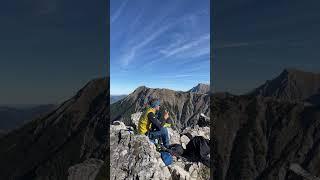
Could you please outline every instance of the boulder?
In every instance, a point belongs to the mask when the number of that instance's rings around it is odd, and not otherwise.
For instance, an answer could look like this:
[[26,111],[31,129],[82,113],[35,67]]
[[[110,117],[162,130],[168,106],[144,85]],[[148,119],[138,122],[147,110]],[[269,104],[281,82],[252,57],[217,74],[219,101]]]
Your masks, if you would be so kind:
[[68,180],[95,180],[95,178],[97,175],[101,166],[103,165],[103,161],[98,159],[87,159],[82,163],[71,166],[68,170]]
[[186,135],[183,135],[180,137],[180,141],[183,148],[186,149],[186,146],[190,140]]
[[156,147],[149,140],[147,136],[134,134],[132,131],[124,130],[115,130],[118,128],[112,127],[115,125],[111,125],[110,138],[110,156],[111,168],[110,166],[111,175],[110,179],[115,179],[119,180],[124,179],[138,179],[142,180],[147,179],[153,179],[166,180],[171,178],[171,175],[168,169],[164,164],[160,156],[160,153],[156,151]]
[[138,127],[139,120],[142,114],[142,112],[137,112],[132,114],[131,115],[131,123],[134,127],[134,128]]
[[170,171],[172,175],[172,180],[190,180],[190,176],[189,172],[188,172],[181,167],[177,165],[173,165],[170,167]]
[[[110,132],[110,163],[111,178],[112,180],[133,179],[157,179],[161,180],[176,179],[198,179],[197,176],[201,174],[203,168],[207,168],[206,173],[210,169],[199,163],[200,164],[188,162],[184,159],[174,157],[173,165],[165,166],[160,156],[160,153],[156,151],[155,144],[151,143],[147,136],[136,134],[123,124],[121,123],[117,125],[111,125]],[[170,142],[180,144],[182,139],[182,142],[186,143],[190,140],[187,136],[182,136],[181,140],[180,134],[176,131],[168,128],[171,139]]]
[[191,134],[192,137],[198,136],[202,136],[207,139],[210,139],[210,127],[199,127],[197,124],[194,128],[188,127],[183,130],[182,134]]
[[114,132],[119,131],[123,129],[127,129],[125,124],[123,122],[119,121],[115,121],[114,120],[113,125],[110,126],[110,133],[111,131]]
[[171,128],[167,128],[168,130],[169,137],[170,141],[170,144],[180,144],[180,136],[179,132],[178,132],[175,130]]

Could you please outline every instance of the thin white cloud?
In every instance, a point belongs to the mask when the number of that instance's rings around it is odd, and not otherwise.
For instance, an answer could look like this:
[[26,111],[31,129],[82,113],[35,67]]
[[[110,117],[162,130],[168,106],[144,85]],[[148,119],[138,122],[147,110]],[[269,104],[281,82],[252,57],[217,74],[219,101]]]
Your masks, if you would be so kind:
[[162,53],[167,57],[173,56],[178,54],[180,53],[184,53],[189,50],[191,49],[193,50],[199,48],[199,46],[203,45],[206,42],[205,47],[201,46],[203,47],[201,48],[205,48],[205,50],[198,51],[197,55],[202,55],[209,52],[211,50],[206,49],[206,45],[209,49],[210,44],[209,42],[210,38],[210,34],[207,34],[203,36],[196,40],[191,41],[188,43],[184,44],[184,45],[169,49],[166,49],[159,52]]
[[145,46],[155,39],[161,34],[167,30],[169,29],[169,25],[165,26],[164,26],[156,31],[143,41],[141,43],[137,44],[138,45],[134,48],[141,48]]
[[186,38],[184,34],[182,33],[177,33],[175,34],[174,34],[172,38],[172,42],[171,42],[164,51],[163,49],[159,51],[162,53],[167,53],[165,52],[169,49],[175,48],[182,45],[186,40]]
[[123,58],[122,56],[122,62],[124,66],[127,66],[131,60],[135,57],[136,53],[136,49],[135,48],[131,49],[128,53],[124,54]]
[[203,40],[204,42],[199,44],[198,46],[194,45],[198,43],[190,42],[183,45],[182,45],[184,41],[173,43],[168,46],[168,48],[159,50],[160,55],[156,57],[152,58],[150,58],[148,62],[147,62],[143,65],[145,68],[153,65],[156,63],[168,60],[168,57],[176,55],[175,56],[183,59],[183,64],[189,63],[195,60],[194,58],[196,58],[210,54],[210,44],[208,39],[207,43],[206,44],[205,39],[209,38],[207,36],[203,36],[203,38],[198,40],[198,41],[202,41]]
[[210,48],[209,46],[211,45],[204,47],[199,47],[199,48],[194,50],[190,56],[193,58],[200,57],[205,55],[209,55],[210,53]]
[[167,25],[160,28],[159,29],[148,36],[147,35],[143,37],[148,37],[143,40],[144,41],[139,42],[131,47],[128,51],[122,58],[122,64],[125,66],[129,65],[129,63],[133,60],[140,49],[148,45],[154,40],[157,38],[163,33],[169,29],[170,25]]
[[[138,57],[143,57],[142,59],[147,60],[142,66],[148,66],[153,64],[156,62],[168,59],[168,57],[173,56],[184,58],[194,58],[209,54],[210,52],[210,34],[207,33],[197,39],[190,40],[191,34],[185,32],[193,32],[192,30],[184,31],[176,33],[175,35],[171,36],[173,40],[164,46],[163,43],[158,50],[156,50],[148,45],[159,39],[162,34],[170,29],[174,29],[176,27],[181,27],[181,23],[188,21],[188,22],[192,24],[196,24],[197,18],[200,14],[190,14],[178,19],[166,19],[166,14],[164,13],[163,15],[159,16],[149,25],[144,27],[142,31],[134,32],[130,36],[130,40],[127,41],[122,48],[122,54],[119,59],[122,66],[129,66],[132,61]],[[140,16],[137,16],[131,26],[136,26],[139,22]],[[164,20],[169,23],[165,25],[163,24]],[[168,38],[166,33],[166,38]],[[150,48],[152,50],[150,53]]]
[[112,23],[118,19],[122,12],[128,1],[129,0],[125,0],[116,11],[112,16],[111,14],[111,23]]

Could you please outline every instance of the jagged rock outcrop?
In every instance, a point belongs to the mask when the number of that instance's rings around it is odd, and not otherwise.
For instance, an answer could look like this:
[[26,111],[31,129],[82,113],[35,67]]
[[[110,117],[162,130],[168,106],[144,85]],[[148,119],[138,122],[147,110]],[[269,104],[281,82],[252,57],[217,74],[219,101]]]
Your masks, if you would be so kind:
[[161,108],[169,111],[171,117],[179,130],[196,125],[200,115],[202,113],[209,117],[210,111],[210,99],[209,95],[205,94],[192,93],[188,92],[179,92],[171,90],[165,89],[153,89],[142,86],[138,88],[132,93],[125,98],[111,105],[110,110],[111,122],[118,120],[122,121],[127,125],[133,125],[131,119],[131,115],[136,112],[142,111],[141,103],[143,102],[144,98],[151,95],[152,97],[159,98],[161,102]]
[[189,134],[193,137],[198,136],[202,136],[207,139],[210,139],[210,127],[200,127],[197,125],[193,128],[188,127],[183,130],[181,134]]
[[147,136],[134,134],[132,131],[127,131],[126,126],[119,124],[121,125],[111,125],[110,136],[110,152],[111,174],[111,179],[149,179],[156,178],[165,180],[170,178],[170,172],[161,159],[160,154],[156,150],[155,146],[149,141]]
[[108,98],[109,88],[108,84],[109,79],[103,78],[92,80],[73,97],[42,118],[36,119],[17,129],[5,135],[0,138],[0,179],[57,179],[62,180],[67,179],[69,167],[82,162],[89,158],[104,159],[107,154],[107,140],[108,130],[107,125],[109,118],[109,96]]
[[306,171],[315,176],[320,176],[320,107],[314,106],[306,106],[302,103],[288,102],[271,98],[256,97],[250,96],[234,96],[230,95],[224,97],[212,96],[212,116],[215,120],[214,133],[214,147],[213,151],[214,159],[214,179],[276,179],[281,180],[300,179],[302,177],[288,169],[291,163],[300,164]]
[[[272,80],[268,81],[264,84],[257,88],[249,94],[254,96],[273,97],[280,100],[291,101],[302,101],[307,99],[311,97],[316,94],[320,94],[320,74],[310,72],[306,72],[295,69],[285,69],[279,76]],[[308,99],[311,100],[313,99]]]
[[68,180],[95,180],[96,177],[100,169],[104,162],[102,160],[98,159],[88,159],[83,162],[79,164],[74,165],[68,169]]
[[110,147],[111,151],[110,155],[111,169],[111,179],[162,179],[166,180],[169,179],[186,179],[190,180],[201,179],[207,179],[209,176],[209,168],[200,163],[193,162],[189,162],[180,158],[174,157],[174,163],[166,167],[160,156],[160,153],[156,151],[155,145],[151,143],[147,136],[134,134],[134,131],[130,131],[131,127],[126,125],[122,122],[117,121],[110,127]]
[[130,124],[135,128],[139,127],[138,126],[139,120],[143,112],[135,112],[137,113],[133,113],[131,116],[131,120]]
[[199,84],[188,91],[186,92],[199,93],[206,94],[210,92],[210,85],[201,83],[199,83]]
[[169,167],[171,174],[172,180],[206,180],[210,179],[210,169],[204,166],[203,164],[199,163],[186,163],[182,161],[179,161]]

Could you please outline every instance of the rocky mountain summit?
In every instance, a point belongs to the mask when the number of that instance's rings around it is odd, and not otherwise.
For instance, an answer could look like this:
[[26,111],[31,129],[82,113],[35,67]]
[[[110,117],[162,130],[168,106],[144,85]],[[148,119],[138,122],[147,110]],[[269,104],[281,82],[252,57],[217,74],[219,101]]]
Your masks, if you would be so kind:
[[[210,173],[209,168],[199,162],[191,162],[185,159],[178,157],[174,157],[174,163],[166,167],[161,158],[159,153],[156,149],[155,145],[151,142],[147,136],[135,134],[133,127],[127,126],[122,122],[114,121],[111,126],[110,135],[110,145],[111,179],[159,179],[163,180],[176,179],[185,179],[189,180],[196,179],[209,179]],[[205,136],[205,138],[210,139],[210,127],[199,127],[195,129],[187,128],[182,134],[170,128],[169,129],[170,144],[182,144],[184,147],[191,140],[185,134],[189,133],[192,137],[197,136]],[[141,113],[132,114],[132,123],[137,124]]]
[[[194,162],[179,156],[174,157],[174,163],[166,167],[159,153],[156,149],[156,146],[151,142],[147,136],[136,134],[134,128],[130,126],[126,126],[123,122],[115,121],[110,126],[110,165],[108,164],[103,165],[102,161],[98,159],[89,159],[82,163],[73,166],[69,168],[69,173],[68,180],[92,180],[109,179],[109,175],[101,172],[108,172],[110,167],[110,179],[114,180],[135,179],[147,180],[148,179],[171,180],[178,180],[182,179],[187,180],[205,180],[210,178],[210,171],[208,167],[199,162]],[[210,140],[210,127],[196,127],[195,129],[189,128],[185,129],[181,136],[177,131],[169,128],[170,143],[174,144],[182,144],[185,146],[190,141],[189,137],[202,136]],[[139,112],[132,115],[132,123],[137,123],[142,112]],[[188,133],[192,136],[183,135]]]

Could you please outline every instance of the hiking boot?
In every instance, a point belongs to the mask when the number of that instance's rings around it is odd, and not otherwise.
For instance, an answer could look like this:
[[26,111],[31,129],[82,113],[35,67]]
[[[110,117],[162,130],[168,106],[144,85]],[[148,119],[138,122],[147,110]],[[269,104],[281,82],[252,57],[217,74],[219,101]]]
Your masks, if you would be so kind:
[[155,144],[156,146],[156,150],[159,151],[167,151],[168,149],[161,144]]

